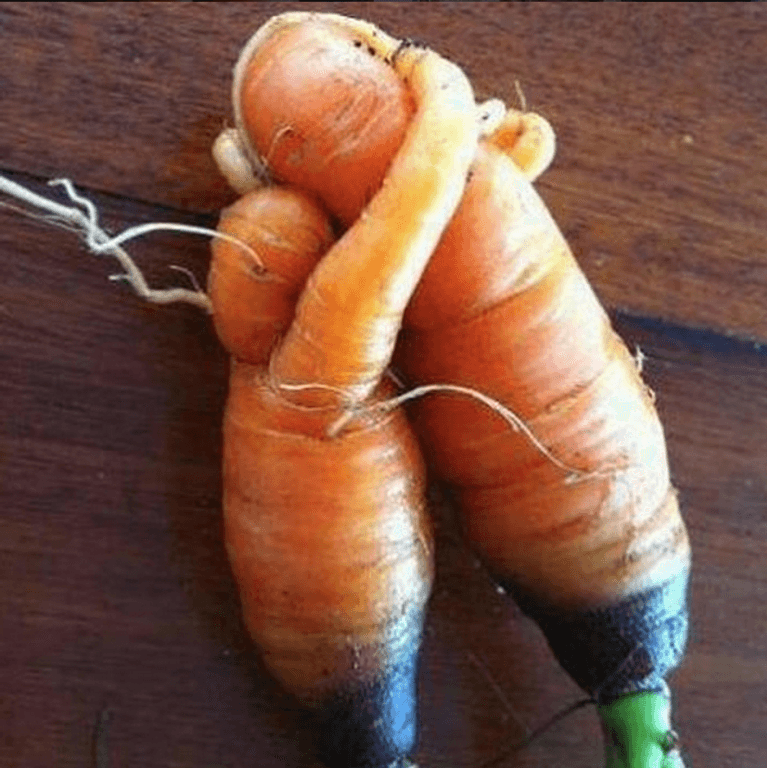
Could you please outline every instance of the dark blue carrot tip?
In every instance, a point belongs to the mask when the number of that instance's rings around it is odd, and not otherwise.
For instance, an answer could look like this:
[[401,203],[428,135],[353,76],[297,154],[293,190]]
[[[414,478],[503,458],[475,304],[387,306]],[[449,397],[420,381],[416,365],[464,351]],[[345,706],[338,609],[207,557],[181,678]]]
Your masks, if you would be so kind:
[[594,610],[563,612],[555,610],[512,584],[501,584],[514,597],[522,610],[539,624],[556,658],[578,685],[595,698],[600,705],[605,705],[628,693],[668,691],[664,678],[682,662],[687,642],[689,621],[687,600],[689,573],[683,572],[664,584],[633,595],[617,603]]
[[418,734],[417,691],[418,659],[418,641],[409,648],[403,649],[399,659],[372,682],[351,684],[331,694],[315,712],[319,734],[319,757],[328,768],[383,768],[404,763],[415,748]]

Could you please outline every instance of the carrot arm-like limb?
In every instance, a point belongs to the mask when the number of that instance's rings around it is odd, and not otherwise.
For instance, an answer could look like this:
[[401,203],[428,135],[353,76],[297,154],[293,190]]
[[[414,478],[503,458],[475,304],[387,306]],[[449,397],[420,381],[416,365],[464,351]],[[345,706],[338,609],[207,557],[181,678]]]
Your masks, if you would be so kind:
[[[400,47],[391,42],[390,59],[399,76],[407,80],[418,107],[399,152],[393,160],[383,184],[361,216],[332,249],[312,275],[296,311],[296,319],[272,363],[272,373],[282,382],[316,383],[345,390],[351,400],[363,400],[373,391],[391,358],[405,308],[448,221],[460,199],[468,169],[476,149],[478,126],[473,116],[474,100],[472,90],[461,70],[430,51],[410,46]],[[259,64],[258,51],[251,51],[255,64]],[[325,35],[324,23],[317,28],[317,34]]]

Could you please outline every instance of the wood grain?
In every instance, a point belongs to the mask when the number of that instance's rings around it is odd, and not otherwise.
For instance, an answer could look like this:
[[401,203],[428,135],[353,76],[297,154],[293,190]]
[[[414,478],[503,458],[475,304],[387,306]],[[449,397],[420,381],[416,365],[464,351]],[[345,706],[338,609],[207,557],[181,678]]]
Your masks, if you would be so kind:
[[[760,340],[767,339],[767,260],[763,232],[767,211],[767,89],[763,75],[763,52],[767,47],[767,16],[761,4],[668,4],[649,7],[620,4],[302,3],[301,8],[329,9],[365,16],[402,36],[421,38],[465,67],[480,97],[497,96],[516,104],[515,80],[519,82],[531,107],[548,116],[559,134],[559,158],[541,183],[541,189],[606,303],[631,312]],[[88,187],[162,205],[200,212],[217,211],[231,196],[212,165],[208,147],[229,116],[230,69],[243,42],[269,15],[298,5],[289,3],[18,4],[0,8],[3,42],[0,52],[0,166],[46,178],[65,174]]]
[[[259,668],[246,639],[220,536],[220,422],[229,365],[205,317],[191,307],[148,308],[122,285],[106,282],[115,265],[87,253],[74,236],[0,207],[0,679],[0,766],[27,768],[92,765],[92,731],[102,710],[110,711],[107,745],[112,767],[311,766],[311,730],[303,716]],[[767,174],[763,64],[767,27],[760,4],[715,5],[351,3],[333,9],[368,17],[400,35],[422,38],[466,67],[480,95],[515,99],[515,78],[532,106],[551,118],[559,133],[560,156],[540,187],[628,341],[640,346],[668,433],[671,461],[694,545],[693,630],[688,660],[676,676],[677,722],[692,764],[757,768],[767,752],[767,473],[767,353],[754,342],[767,338],[767,264],[764,243]],[[22,4],[0,4],[0,171],[29,184],[66,173],[94,199],[109,230],[152,219],[212,224],[218,208],[231,198],[209,160],[209,143],[228,116],[229,71],[240,45],[267,16],[299,4]],[[445,504],[437,504],[439,564],[422,671],[421,765],[477,767],[582,695],[554,663],[537,629],[492,587],[460,542]],[[584,709],[561,722],[503,766],[601,766],[601,736],[594,710]],[[129,246],[156,284],[178,282],[168,264],[182,264],[204,277],[208,244],[192,236],[157,235]]]

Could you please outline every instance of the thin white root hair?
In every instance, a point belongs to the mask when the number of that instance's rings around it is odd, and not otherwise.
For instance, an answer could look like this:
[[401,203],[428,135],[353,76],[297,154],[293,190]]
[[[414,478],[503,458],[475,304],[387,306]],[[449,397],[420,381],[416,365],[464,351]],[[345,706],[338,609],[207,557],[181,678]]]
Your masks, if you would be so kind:
[[149,223],[131,227],[114,237],[107,234],[98,224],[98,211],[92,202],[78,193],[69,179],[55,179],[48,183],[53,186],[62,186],[72,201],[84,209],[68,206],[42,196],[13,181],[0,175],[0,191],[33,207],[47,212],[53,216],[41,216],[33,212],[11,206],[15,210],[36,219],[41,219],[52,225],[77,232],[83,237],[87,246],[93,253],[113,255],[124,269],[124,273],[110,276],[110,280],[125,280],[138,295],[149,302],[158,304],[185,303],[191,304],[207,312],[212,312],[211,300],[199,287],[196,280],[192,279],[195,290],[181,288],[163,289],[152,289],[133,259],[120,245],[126,241],[152,231],[165,230],[201,234],[230,241],[246,250],[265,272],[263,264],[251,247],[235,237],[203,227],[173,223]]
[[[566,482],[570,483],[590,477],[594,474],[567,464],[554,455],[537,437],[522,418],[498,401],[472,388],[450,384],[431,384],[420,386],[389,399],[376,403],[363,405],[365,409],[388,412],[411,400],[433,393],[452,393],[466,396],[476,399],[501,417],[516,431],[522,432],[539,452],[556,466],[568,473]],[[350,409],[330,426],[327,436],[335,437],[355,416],[360,409]]]
[[98,225],[97,211],[93,203],[77,193],[70,181],[66,179],[53,180],[50,184],[63,186],[72,200],[83,207],[86,213],[78,208],[63,205],[33,192],[25,187],[0,175],[0,191],[39,209],[52,213],[59,221],[47,219],[49,223],[69,229],[73,228],[84,238],[89,249],[98,254],[108,253],[116,258],[125,271],[123,274],[110,276],[111,280],[126,280],[139,296],[152,303],[165,304],[181,302],[191,304],[208,312],[212,312],[212,306],[207,294],[182,288],[166,289],[154,289],[150,288],[141,271],[127,252]]
[[131,226],[118,235],[104,240],[99,235],[104,234],[98,222],[98,212],[93,202],[79,194],[70,180],[65,178],[48,181],[49,186],[63,186],[71,200],[84,207],[88,216],[89,227],[85,234],[87,246],[96,254],[107,253],[127,241],[154,231],[171,231],[194,234],[199,234],[225,240],[243,247],[254,259],[261,270],[266,271],[265,266],[252,248],[234,236],[205,227],[169,222],[153,222]]
[[[516,431],[522,432],[536,449],[553,464],[568,474],[563,481],[568,485],[599,477],[614,477],[617,472],[626,470],[630,467],[625,461],[596,470],[585,470],[570,465],[560,459],[545,446],[521,417],[495,399],[471,388],[452,384],[431,384],[420,386],[389,399],[375,403],[350,408],[330,426],[327,433],[329,438],[337,436],[350,421],[362,411],[380,411],[386,413],[413,399],[432,393],[451,393],[467,396],[477,400],[501,417]],[[320,386],[308,384],[304,388]]]
[[7,209],[31,219],[39,221],[81,235],[82,229],[54,214],[38,214],[27,208],[9,203],[5,201],[0,201],[0,207]]
[[397,372],[390,367],[385,369],[384,374],[389,380],[393,382],[398,389],[402,390],[406,386],[404,381]]
[[637,372],[641,374],[643,372],[644,362],[646,360],[646,356],[640,346],[636,344],[634,358]]
[[341,388],[319,383],[308,383],[294,384],[282,382],[277,385],[282,390],[297,392],[297,391],[320,390],[334,393],[343,398],[348,394]]
[[[171,231],[194,234],[199,234],[231,242],[241,247],[249,253],[255,261],[260,270],[265,273],[267,270],[264,264],[253,249],[245,243],[234,236],[205,227],[169,222],[151,222],[130,227],[119,234],[104,242],[87,242],[93,252],[98,254],[112,251],[116,247],[127,241],[154,231]],[[92,234],[92,230],[86,233],[86,238]]]
[[270,166],[270,162],[273,154],[278,144],[282,139],[285,136],[295,132],[294,128],[289,125],[284,125],[276,131],[273,136],[268,150],[265,156],[258,155],[255,166],[257,172],[265,175],[267,179],[271,177]]
[[[378,402],[370,403],[365,402],[357,404],[347,401],[343,414],[330,424],[326,431],[327,438],[336,438],[350,422],[362,413],[388,413],[408,401],[433,393],[452,393],[474,398],[498,415],[516,431],[522,432],[536,449],[557,467],[567,473],[564,482],[568,485],[599,477],[614,477],[618,472],[628,470],[630,466],[625,460],[597,470],[584,470],[568,464],[557,457],[541,441],[521,417],[495,399],[472,388],[450,384],[430,384],[416,387],[399,395]],[[348,394],[342,389],[320,383],[281,383],[275,383],[278,388],[287,391],[296,391],[318,390],[330,392],[343,399]],[[396,384],[401,385],[399,378],[390,370],[389,375]],[[324,410],[339,406],[319,406],[316,410]]]
[[[340,388],[319,383],[313,383],[293,384],[281,382],[277,382],[271,372],[271,360],[269,375],[273,387],[288,392],[297,392],[315,390],[335,394],[342,402],[341,407],[345,409],[344,414],[344,425],[348,419],[347,415],[360,412],[349,399],[349,393]],[[333,403],[314,405],[309,405],[292,403],[293,407],[306,411],[325,412],[338,409],[340,405]],[[331,438],[336,437],[339,430],[335,430],[335,422],[327,429],[327,436]]]
[[525,113],[528,111],[527,106],[527,100],[519,80],[515,78],[514,83],[515,90],[520,107],[520,112]]
[[65,178],[58,178],[47,181],[49,186],[63,186],[68,195],[72,201],[77,203],[85,209],[88,215],[88,220],[94,228],[98,227],[98,212],[94,204],[88,199],[78,194],[70,180]]
[[568,473],[571,479],[580,479],[588,473],[583,470],[569,465],[558,458],[541,442],[522,418],[498,401],[472,388],[450,384],[431,384],[417,387],[402,394],[374,406],[387,410],[394,408],[410,400],[432,393],[451,393],[468,396],[477,400],[504,419],[515,431],[522,432],[539,452],[559,468]]
[[189,269],[185,267],[178,265],[172,264],[168,266],[171,269],[180,272],[185,275],[186,275],[192,285],[194,290],[199,293],[202,293],[203,291],[196,277],[193,272]]

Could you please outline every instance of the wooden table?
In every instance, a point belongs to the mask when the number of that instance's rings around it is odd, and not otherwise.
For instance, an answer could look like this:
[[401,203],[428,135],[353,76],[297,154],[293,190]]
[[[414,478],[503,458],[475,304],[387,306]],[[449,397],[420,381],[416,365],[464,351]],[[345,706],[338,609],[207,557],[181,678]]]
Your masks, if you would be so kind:
[[[558,158],[538,186],[629,345],[638,345],[667,430],[673,477],[680,491],[694,547],[692,638],[685,666],[675,675],[676,719],[692,766],[762,767],[767,743],[767,360],[767,92],[767,15],[762,4],[539,4],[409,3],[51,4],[0,4],[0,172],[41,191],[49,178],[67,175],[98,205],[105,226],[115,231],[146,220],[215,225],[216,211],[233,199],[209,158],[210,142],[229,118],[230,67],[248,35],[271,14],[301,5],[367,17],[397,34],[422,39],[465,67],[480,97],[495,95],[515,104],[517,80],[530,106],[548,117],[558,132]],[[191,307],[152,308],[106,278],[116,265],[88,253],[74,235],[0,207],[0,548],[0,765],[26,768],[92,765],[94,724],[108,711],[108,753],[111,767],[310,766],[311,735],[302,715],[255,662],[242,625],[220,533],[220,419],[227,386],[227,361],[205,316]],[[582,695],[554,662],[537,628],[495,591],[446,521],[439,527],[437,579],[428,625],[422,674],[421,765],[477,767]],[[601,736],[594,709],[582,709],[554,726],[504,766],[601,766]],[[183,265],[204,279],[209,245],[195,237],[162,234],[129,245],[153,282],[177,283],[169,264]]]

